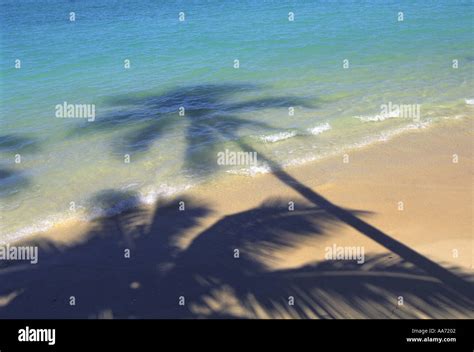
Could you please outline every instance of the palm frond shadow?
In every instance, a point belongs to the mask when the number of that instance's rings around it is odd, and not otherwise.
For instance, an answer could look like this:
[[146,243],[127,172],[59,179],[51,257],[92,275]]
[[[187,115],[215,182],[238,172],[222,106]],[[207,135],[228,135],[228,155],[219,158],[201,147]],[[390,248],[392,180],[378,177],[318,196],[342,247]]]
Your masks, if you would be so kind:
[[[238,89],[258,89],[252,86],[212,85],[181,88],[155,96],[117,98],[110,103],[126,107],[121,113],[106,116],[92,127],[79,128],[73,133],[90,133],[95,129],[124,128],[125,149],[143,153],[179,120],[174,114],[180,106],[186,105],[186,130],[187,146],[184,165],[197,169],[196,160],[209,160],[204,166],[215,165],[215,145],[206,141],[211,140],[234,140],[241,150],[258,153],[259,157],[271,167],[274,176],[298,193],[307,203],[293,212],[288,211],[288,200],[269,200],[260,206],[243,212],[226,216],[198,233],[183,247],[182,238],[200,228],[200,221],[213,214],[210,206],[196,199],[180,199],[186,203],[186,211],[179,211],[177,200],[159,203],[152,215],[143,208],[137,207],[118,215],[97,220],[94,227],[80,242],[68,247],[61,247],[50,241],[37,241],[42,251],[39,265],[10,265],[0,271],[0,317],[15,318],[62,318],[113,317],[127,318],[258,317],[340,318],[360,317],[373,318],[408,317],[451,318],[472,316],[472,292],[471,277],[458,268],[441,266],[361,219],[365,212],[339,207],[297,180],[267,156],[238,139],[237,130],[250,122],[237,116],[240,112],[306,103],[286,98],[256,99],[242,103],[229,99]],[[324,261],[293,269],[275,270],[270,264],[277,252],[290,251],[308,239],[316,239],[336,233],[338,227],[343,225],[351,227],[386,248],[389,255],[365,255],[371,259],[362,266],[344,262]],[[93,197],[91,202],[112,209],[125,200],[132,206],[138,204],[136,195],[108,189]],[[77,305],[69,305],[71,295],[76,299]],[[403,297],[404,305],[398,306],[399,297]],[[273,128],[261,123],[261,128]],[[215,171],[210,166],[206,173]]]
[[38,140],[30,137],[20,135],[12,134],[7,134],[5,135],[0,135],[0,152],[25,153],[35,153],[41,150],[41,146]]
[[7,199],[15,196],[19,192],[23,190],[28,188],[31,184],[30,177],[24,174],[26,173],[9,167],[0,167],[0,198],[5,198]]
[[[148,151],[155,142],[161,139],[175,126],[184,131],[186,141],[185,162],[185,167],[191,171],[207,176],[215,171],[214,164],[211,160],[215,157],[215,151],[223,141],[232,141],[238,139],[238,130],[246,126],[256,127],[269,131],[281,130],[266,123],[238,117],[241,113],[292,106],[297,107],[315,108],[314,102],[309,103],[308,99],[290,96],[286,96],[255,98],[240,101],[233,99],[240,93],[257,93],[263,89],[259,86],[250,84],[220,83],[178,87],[159,93],[153,93],[147,92],[109,98],[105,102],[113,109],[97,118],[94,123],[83,123],[72,131],[70,135],[75,136],[88,133],[96,133],[102,131],[122,131],[123,135],[114,142],[113,153],[121,157],[126,153],[139,157]],[[185,108],[184,116],[179,116],[178,112],[180,108]],[[205,168],[199,166],[206,163]]]
[[[27,172],[17,169],[13,167],[0,165],[0,198],[4,198],[9,199],[15,197],[20,192],[31,186],[31,176],[27,175]],[[0,135],[0,153],[11,156],[8,157],[13,161],[13,156],[19,155],[20,157],[24,154],[32,154],[41,150],[41,145],[37,139],[25,136],[14,134],[7,134],[3,135]]]
[[[340,207],[300,182],[283,169],[275,162],[262,153],[259,153],[259,158],[269,165],[275,177],[288,186],[297,192],[308,201],[315,205],[324,209],[334,217],[343,223],[351,227],[372,240],[381,245],[391,252],[397,255],[401,258],[415,265],[457,291],[461,294],[467,297],[474,297],[474,292],[473,285],[445,268],[419,253],[375,227],[353,214]],[[239,142],[239,145],[242,150],[250,152],[257,152],[256,150],[243,142]]]
[[[375,318],[379,319],[400,318],[406,319],[421,318],[459,318],[474,317],[472,300],[450,289],[437,280],[414,267],[409,263],[395,256],[368,254],[369,259],[362,266],[349,262],[338,262],[332,261],[318,262],[296,269],[284,270],[245,276],[235,288],[228,282],[221,282],[221,287],[213,290],[200,298],[193,307],[202,317],[215,318],[228,317],[229,313],[237,312],[238,316],[248,318],[346,318]],[[241,305],[230,305],[222,301],[223,291],[232,297],[237,297]],[[462,275],[456,267],[450,269]]]
[[[473,302],[446,286],[439,280],[396,256],[365,256],[371,258],[363,265],[332,261],[322,261],[294,269],[274,270],[268,264],[277,252],[296,248],[305,240],[333,234],[342,223],[327,210],[308,203],[300,205],[296,211],[288,211],[287,199],[270,199],[258,207],[219,219],[211,226],[199,232],[186,247],[179,246],[179,242],[186,233],[197,228],[202,220],[212,214],[212,208],[198,200],[183,198],[187,210],[180,212],[177,200],[160,203],[152,213],[142,208],[135,208],[116,216],[99,219],[91,231],[81,242],[69,247],[62,247],[45,240],[35,243],[41,247],[39,265],[12,265],[0,270],[0,317],[5,318],[215,318],[341,318],[362,317],[369,318],[414,317],[447,318],[468,316]],[[112,206],[127,196],[111,190],[96,197]],[[349,213],[360,216],[363,212],[345,209]],[[457,268],[449,268],[459,275],[467,275]],[[397,306],[400,295],[404,298],[404,306]],[[69,303],[72,295],[77,302],[73,307]],[[291,296],[295,300],[293,305],[288,303]],[[235,258],[235,249],[239,249],[239,257]],[[184,298],[185,305],[178,304]],[[130,257],[124,255],[129,249]]]

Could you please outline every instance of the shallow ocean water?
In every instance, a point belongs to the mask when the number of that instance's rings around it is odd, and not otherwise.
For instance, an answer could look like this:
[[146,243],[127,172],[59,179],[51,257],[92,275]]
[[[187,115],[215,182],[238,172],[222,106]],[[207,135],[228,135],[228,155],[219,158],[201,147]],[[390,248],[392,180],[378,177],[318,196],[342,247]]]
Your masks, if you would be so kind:
[[[94,1],[5,1],[0,4],[0,98],[0,241],[40,230],[72,217],[90,217],[123,208],[137,201],[151,203],[159,196],[168,196],[202,182],[219,182],[220,177],[252,177],[271,170],[263,159],[268,158],[285,167],[312,161],[389,138],[405,131],[472,117],[474,108],[474,6],[472,1],[345,1],[339,2],[293,1],[133,1],[109,1],[100,4]],[[256,165],[217,165],[216,154],[226,150],[237,151],[253,147],[263,156]],[[95,104],[94,122],[83,118],[56,118],[56,106],[65,102],[72,104]],[[419,114],[383,113],[381,106],[389,105],[419,106]],[[103,203],[97,200],[108,189],[119,195]],[[75,12],[75,21],[70,21],[70,12]],[[125,60],[130,60],[130,68],[124,68]],[[289,12],[294,13],[294,21],[289,21]],[[180,12],[184,12],[184,21],[179,20]],[[403,21],[399,21],[399,12],[403,12]]]

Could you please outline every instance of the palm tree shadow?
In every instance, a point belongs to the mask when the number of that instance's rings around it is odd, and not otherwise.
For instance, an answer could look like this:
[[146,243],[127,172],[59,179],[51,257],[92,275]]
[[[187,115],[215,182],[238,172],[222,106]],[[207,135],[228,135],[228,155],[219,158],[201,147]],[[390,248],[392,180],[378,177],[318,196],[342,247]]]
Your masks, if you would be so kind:
[[[258,207],[224,217],[198,233],[188,246],[178,245],[185,233],[198,229],[201,221],[212,214],[212,208],[196,199],[182,198],[161,203],[150,213],[146,208],[134,208],[115,216],[98,219],[89,233],[78,243],[66,248],[46,240],[40,240],[35,244],[40,246],[39,265],[17,264],[0,269],[0,318],[284,318],[349,318],[354,317],[377,318],[405,318],[422,317],[441,318],[466,317],[473,301],[446,287],[442,282],[396,256],[371,255],[364,265],[334,261],[323,261],[291,269],[274,269],[269,264],[278,252],[292,250],[304,243],[304,239],[317,239],[335,233],[342,222],[328,210],[309,203],[303,203],[294,211],[289,211],[286,199],[269,199]],[[136,195],[110,190],[96,196],[93,201],[113,208],[125,200],[134,200]],[[345,211],[359,217],[363,212],[345,209]],[[459,275],[464,275],[459,268],[449,268]],[[400,296],[404,298],[405,306],[398,306]],[[75,304],[70,304],[73,297]]]
[[41,146],[38,140],[34,138],[13,134],[8,134],[4,135],[0,135],[0,152],[25,153],[35,153],[41,150]]
[[[369,259],[362,266],[352,262],[320,261],[294,269],[279,270],[271,272],[254,272],[240,277],[238,284],[233,286],[231,281],[222,281],[221,286],[211,289],[194,302],[193,311],[201,317],[212,318],[227,318],[232,315],[244,318],[313,318],[327,319],[368,318],[376,319],[453,318],[473,317],[472,309],[473,300],[455,292],[439,281],[419,270],[409,263],[396,256],[368,254]],[[457,268],[449,268],[459,275],[466,276]]]
[[[200,219],[210,213],[208,206],[197,204],[191,199],[183,198],[187,205],[187,210],[184,214],[176,211],[178,202],[171,201],[158,205],[153,215],[154,219],[150,225],[146,221],[150,214],[148,209],[141,207],[127,209],[118,215],[102,217],[94,221],[89,232],[73,243],[65,245],[42,238],[22,244],[39,248],[38,264],[34,265],[27,262],[8,262],[9,265],[0,270],[0,318],[91,318],[104,316],[110,311],[117,317],[145,317],[149,315],[147,306],[157,300],[157,293],[162,289],[157,286],[160,264],[169,262],[175,250],[172,239],[197,225]],[[132,206],[138,199],[138,195],[128,192],[109,190],[101,192],[90,200],[94,203],[112,209],[128,204]],[[70,299],[75,299],[78,305],[70,305]],[[151,225],[154,231],[148,231]],[[149,311],[157,314],[155,309]]]
[[[274,176],[282,182],[293,189],[313,204],[324,209],[341,222],[350,226],[362,234],[373,240],[401,258],[415,265],[429,274],[435,277],[452,289],[464,296],[469,298],[474,296],[474,292],[472,284],[463,279],[412,249],[351,213],[333,203],[300,182],[284,170],[275,162],[261,153],[258,153],[260,159],[265,161],[270,167]],[[239,144],[242,150],[249,152],[257,152],[255,149],[241,141]]]
[[[164,299],[171,307],[179,295],[189,301],[185,317],[227,318],[231,317],[256,318],[458,318],[468,316],[473,304],[472,298],[448,286],[436,276],[430,275],[408,261],[396,255],[368,254],[369,259],[362,266],[356,263],[329,260],[317,262],[293,269],[275,270],[269,266],[276,253],[298,247],[305,238],[316,238],[336,233],[339,226],[345,224],[329,209],[308,203],[295,212],[289,212],[287,200],[268,200],[258,207],[225,217],[199,234],[186,250],[177,256],[172,270],[163,279],[162,287],[181,287]],[[450,268],[462,280],[473,278],[458,268]],[[339,209],[356,217],[367,213],[346,209]],[[400,297],[404,298],[404,304],[400,305]],[[177,317],[172,314],[167,317]]]
[[10,168],[4,167],[0,167],[0,198],[4,198],[9,199],[15,196],[19,192],[23,190],[28,188],[31,184],[30,177],[26,176],[24,172]]
[[[24,171],[12,167],[0,165],[0,198],[10,199],[16,196],[20,192],[31,186],[31,177]],[[4,135],[0,135],[0,153],[7,155],[10,154],[13,161],[13,155],[21,157],[25,154],[32,154],[41,151],[41,145],[37,139],[20,135],[12,134],[6,134]]]
[[[210,207],[191,199],[181,198],[180,202],[185,205],[185,211],[180,211],[177,200],[159,204],[151,215],[151,222],[143,221],[150,215],[145,208],[134,207],[116,216],[102,218],[96,221],[91,231],[78,243],[64,247],[47,240],[40,240],[27,244],[40,246],[39,265],[19,264],[13,263],[0,271],[1,281],[0,295],[4,303],[0,307],[0,317],[7,318],[29,317],[70,318],[98,317],[104,312],[113,312],[115,317],[188,317],[188,312],[177,304],[179,293],[193,291],[201,288],[193,286],[193,278],[207,274],[200,264],[206,262],[195,257],[197,253],[192,250],[186,257],[199,260],[188,268],[181,259],[183,250],[177,244],[180,237],[186,232],[197,226],[201,220],[211,213]],[[134,193],[109,190],[100,192],[90,202],[110,210],[129,203],[132,207],[138,198]],[[284,210],[279,206],[275,215],[274,203],[265,207],[237,216],[237,224],[248,218],[268,214],[274,222]],[[320,226],[305,216],[296,215],[302,233],[309,235],[320,230]],[[270,232],[262,232],[261,240],[269,243],[273,239],[262,237],[278,231],[277,220]],[[277,242],[282,246],[291,246],[291,242],[282,237]],[[206,252],[202,252],[197,256],[205,258],[212,254],[213,246]],[[70,307],[69,301],[72,297],[79,303]],[[183,269],[187,270],[184,276],[178,273]]]
[[[61,247],[50,241],[38,241],[41,251],[41,262],[37,265],[11,265],[1,270],[0,317],[15,318],[62,318],[117,317],[121,318],[262,317],[332,318],[363,317],[375,318],[402,317],[422,317],[439,318],[466,317],[472,307],[472,286],[460,268],[444,268],[359,218],[364,212],[341,208],[298,181],[268,157],[239,139],[238,130],[250,122],[237,116],[241,112],[254,109],[298,105],[290,99],[274,98],[235,102],[230,99],[238,88],[234,86],[219,85],[190,87],[172,90],[156,96],[130,97],[112,102],[118,106],[128,106],[119,114],[111,113],[95,124],[94,129],[124,129],[124,147],[135,152],[145,152],[176,123],[186,123],[186,139],[185,165],[192,169],[205,166],[204,175],[214,172],[216,145],[215,141],[232,140],[244,151],[258,153],[260,159],[269,165],[278,179],[299,193],[308,204],[291,213],[285,200],[268,200],[258,207],[224,217],[198,233],[186,247],[179,244],[187,233],[198,230],[201,222],[213,212],[210,206],[195,199],[182,199],[186,210],[179,209],[177,200],[159,203],[152,214],[142,207],[135,207],[115,216],[99,219],[81,242],[69,247]],[[343,225],[348,225],[386,248],[392,257],[374,255],[362,266],[343,262],[323,261],[292,269],[275,270],[270,264],[277,252],[290,251],[307,239],[325,237]],[[107,209],[138,205],[138,194],[109,190],[94,196],[90,202]],[[185,120],[175,116],[179,106],[186,106]],[[409,309],[397,305],[398,297],[403,297]],[[88,126],[74,133],[91,133]],[[72,296],[77,304],[69,304]],[[272,128],[263,123],[260,128]]]
[[268,124],[248,119],[239,118],[237,114],[267,109],[274,109],[288,106],[314,108],[314,102],[310,102],[306,99],[289,96],[253,98],[240,101],[235,98],[242,94],[255,94],[261,91],[262,87],[251,84],[220,83],[178,87],[159,93],[151,93],[147,92],[109,98],[105,103],[113,109],[102,115],[93,123],[84,122],[71,131],[70,135],[75,136],[103,131],[123,131],[122,136],[114,141],[113,154],[122,155],[127,153],[139,156],[149,151],[153,143],[163,138],[175,125],[185,132],[186,146],[185,157],[185,167],[191,171],[204,172],[207,176],[214,171],[200,167],[203,162],[208,166],[213,165],[208,160],[223,141],[231,141],[239,138],[238,133],[239,129],[248,126],[273,131],[278,129],[273,127]]
[[[187,149],[185,157],[185,165],[194,170],[200,167],[200,173],[207,176],[218,168],[215,159],[217,148],[216,144],[205,145],[205,141],[221,139],[225,141],[234,141],[243,150],[249,152],[257,152],[262,160],[269,165],[278,179],[296,191],[311,203],[328,211],[333,216],[385,247],[402,258],[418,266],[430,274],[435,276],[446,284],[468,297],[472,296],[473,292],[472,285],[447,270],[364,221],[334,204],[301,183],[286,172],[275,162],[238,138],[237,131],[248,122],[231,114],[251,109],[253,111],[261,108],[278,107],[293,105],[305,105],[305,101],[289,98],[277,97],[253,100],[241,103],[229,103],[222,97],[228,97],[228,93],[233,91],[235,87],[227,87],[217,94],[215,85],[187,90],[179,89],[170,95],[174,97],[179,96],[182,101],[187,97],[191,97],[187,104],[192,107],[187,116],[190,124],[187,130]],[[270,126],[256,122],[251,122],[263,128],[271,128]],[[191,94],[195,89],[198,94]],[[203,144],[203,148],[195,148]],[[201,94],[201,88],[206,94]]]

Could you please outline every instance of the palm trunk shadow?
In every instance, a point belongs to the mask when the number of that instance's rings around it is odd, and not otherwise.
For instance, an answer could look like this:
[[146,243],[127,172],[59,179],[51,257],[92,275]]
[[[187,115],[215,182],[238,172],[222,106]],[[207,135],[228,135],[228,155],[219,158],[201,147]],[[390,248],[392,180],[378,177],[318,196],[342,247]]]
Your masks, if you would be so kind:
[[388,235],[344,209],[336,205],[300,182],[281,168],[277,163],[243,142],[238,142],[243,151],[252,152],[257,152],[259,158],[267,163],[271,168],[273,175],[286,185],[292,188],[309,201],[321,208],[325,209],[328,213],[389,250],[409,262],[410,262],[447,285],[452,289],[470,299],[474,295],[472,284],[459,277],[448,270]]

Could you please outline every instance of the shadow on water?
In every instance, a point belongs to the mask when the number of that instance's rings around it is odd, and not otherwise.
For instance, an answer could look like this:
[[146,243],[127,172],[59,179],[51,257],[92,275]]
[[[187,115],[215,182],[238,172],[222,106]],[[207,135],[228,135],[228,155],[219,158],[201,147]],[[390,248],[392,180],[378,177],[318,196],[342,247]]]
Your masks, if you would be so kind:
[[[29,137],[13,134],[8,134],[4,135],[0,135],[0,153],[2,153],[2,159],[9,160],[13,163],[18,154],[21,159],[24,154],[33,154],[41,150],[41,146],[37,139]],[[21,191],[27,188],[31,185],[30,177],[25,175],[25,172],[8,166],[0,166],[0,198],[11,198],[18,194]],[[7,159],[3,157],[7,155]]]
[[16,170],[11,168],[4,167],[0,167],[0,198],[10,198],[15,196],[20,191],[29,187],[31,183],[28,177],[21,171]]
[[21,136],[12,134],[6,135],[0,135],[0,152],[8,153],[9,152],[17,154],[26,153],[34,153],[40,151],[41,146],[39,142],[35,139],[30,137]]
[[[257,317],[264,318],[288,317],[309,318],[445,318],[472,317],[472,276],[455,267],[446,268],[430,260],[361,219],[364,212],[341,208],[297,180],[267,156],[237,138],[236,131],[246,123],[255,123],[238,117],[238,112],[293,105],[280,98],[234,102],[229,98],[236,90],[236,86],[218,85],[181,88],[155,96],[116,98],[112,104],[127,106],[122,115],[112,114],[97,121],[93,129],[124,128],[124,139],[130,147],[142,143],[141,151],[145,151],[177,121],[184,121],[175,116],[179,106],[186,106],[185,124],[187,143],[185,158],[188,164],[197,159],[196,150],[204,154],[199,158],[215,165],[215,148],[205,144],[206,138],[233,139],[240,150],[258,153],[258,157],[270,166],[275,177],[301,195],[302,203],[295,211],[288,211],[288,199],[269,199],[258,207],[219,218],[213,218],[212,208],[202,200],[185,198],[158,203],[152,212],[138,206],[116,216],[96,220],[91,229],[80,241],[69,246],[61,246],[47,240],[37,240],[40,250],[40,263],[36,265],[19,263],[0,270],[0,318],[106,318],[110,317],[125,318]],[[349,226],[387,249],[389,254],[366,254],[367,261],[362,265],[341,261],[324,260],[289,269],[274,269],[271,264],[280,252],[286,255],[307,240],[317,240],[335,234],[340,226]],[[113,209],[128,200],[136,203],[137,195],[108,189],[92,198],[90,203]],[[178,200],[185,203],[185,211],[179,209]],[[69,305],[71,295],[76,299],[76,306]],[[74,133],[89,133],[89,126]],[[403,297],[404,305],[398,305],[399,297]],[[163,119],[171,119],[162,127]]]
[[[153,143],[162,138],[176,125],[184,133],[186,140],[185,167],[194,173],[209,174],[215,171],[215,154],[217,149],[222,148],[222,143],[239,139],[238,131],[245,127],[256,128],[267,131],[282,131],[260,121],[241,118],[237,115],[247,112],[253,112],[261,110],[294,107],[315,108],[314,104],[303,98],[288,96],[253,98],[242,101],[237,100],[240,94],[258,94],[262,91],[262,87],[250,84],[214,84],[178,87],[158,94],[144,93],[109,98],[106,103],[113,110],[98,117],[95,122],[91,123],[84,122],[72,131],[72,135],[80,135],[86,133],[96,133],[102,131],[121,131],[121,137],[116,139],[113,152],[123,158],[123,154],[133,154],[137,156],[148,151]],[[184,108],[184,116],[179,115],[180,108]],[[206,168],[199,167],[202,163],[206,164]]]

